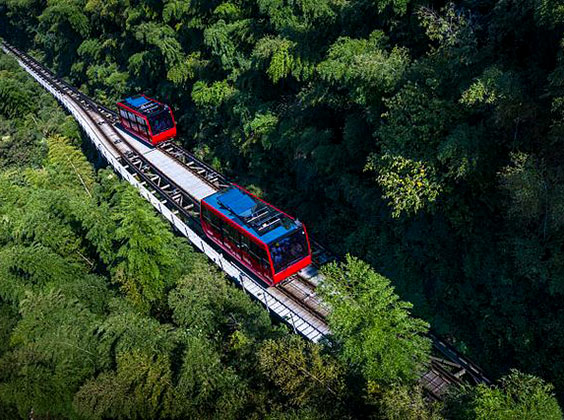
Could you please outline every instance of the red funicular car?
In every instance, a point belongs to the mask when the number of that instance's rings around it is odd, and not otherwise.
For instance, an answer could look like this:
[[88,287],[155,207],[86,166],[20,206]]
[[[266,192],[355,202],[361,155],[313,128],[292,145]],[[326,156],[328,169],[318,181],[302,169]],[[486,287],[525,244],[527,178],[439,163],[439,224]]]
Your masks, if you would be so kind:
[[201,221],[203,229],[209,238],[268,284],[273,285],[291,276],[311,264],[311,249],[306,229],[302,223],[265,202],[237,185],[233,185],[201,200]]
[[129,97],[117,104],[121,124],[127,130],[139,137],[154,145],[172,138],[176,136],[176,125],[172,111],[169,106],[143,95],[137,95],[139,96]]

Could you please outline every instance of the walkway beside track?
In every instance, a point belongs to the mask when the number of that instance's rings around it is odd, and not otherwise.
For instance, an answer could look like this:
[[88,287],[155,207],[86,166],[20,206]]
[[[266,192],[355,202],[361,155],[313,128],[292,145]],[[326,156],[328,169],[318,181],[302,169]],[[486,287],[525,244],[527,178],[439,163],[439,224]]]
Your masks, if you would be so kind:
[[208,184],[181,165],[181,164],[157,148],[150,146],[141,140],[124,130],[121,130],[122,135],[127,138],[128,142],[136,151],[142,155],[153,165],[163,172],[173,181],[194,198],[199,201],[217,191]]

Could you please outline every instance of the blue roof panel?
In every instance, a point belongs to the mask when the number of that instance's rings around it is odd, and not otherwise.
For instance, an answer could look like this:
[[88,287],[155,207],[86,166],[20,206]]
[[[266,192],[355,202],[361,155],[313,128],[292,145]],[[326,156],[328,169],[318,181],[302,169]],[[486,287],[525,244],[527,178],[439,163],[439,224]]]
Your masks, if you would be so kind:
[[131,105],[135,107],[139,107],[148,102],[149,102],[146,98],[142,96],[137,96],[139,97],[127,97],[125,101],[129,103]]
[[[220,191],[207,197],[202,200],[247,231],[253,236],[267,244],[277,240],[288,233],[299,229],[295,221],[282,213],[276,212],[283,222],[271,230],[261,233],[244,220],[252,215],[256,208],[264,206],[262,202],[236,187],[232,186],[225,190]],[[274,207],[267,205],[272,209]]]
[[236,215],[242,217],[246,217],[250,216],[253,212],[257,205],[255,201],[250,195],[244,194],[238,189],[229,189],[217,199],[218,203],[226,207],[230,210]]

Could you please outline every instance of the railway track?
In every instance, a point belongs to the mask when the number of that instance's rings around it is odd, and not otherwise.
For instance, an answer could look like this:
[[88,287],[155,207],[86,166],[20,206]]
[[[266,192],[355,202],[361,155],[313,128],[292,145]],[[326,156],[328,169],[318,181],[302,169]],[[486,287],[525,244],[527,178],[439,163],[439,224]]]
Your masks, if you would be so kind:
[[[215,246],[207,242],[199,224],[199,202],[205,195],[228,186],[229,182],[224,176],[173,142],[165,142],[154,149],[119,128],[117,113],[99,104],[56,76],[36,60],[2,41],[2,49],[16,58],[21,66],[58,99],[74,116],[101,153],[120,175],[139,189],[142,195],[197,247],[204,252],[245,290],[251,294],[271,311],[290,325],[296,332],[313,341],[317,341],[330,333],[326,320],[329,310],[317,296],[316,290],[321,278],[318,272],[320,266],[336,258],[318,242],[312,242],[313,265],[275,287],[267,287],[255,278],[236,262],[224,256]],[[459,353],[451,346],[433,334],[429,334],[435,352],[430,364],[422,374],[421,382],[432,398],[438,399],[452,385],[491,383],[481,369]]]
[[329,312],[328,308],[323,303],[316,294],[315,291],[308,282],[300,278],[299,275],[294,275],[285,280],[277,285],[277,288],[285,294],[298,302],[310,311],[319,319],[326,324],[326,319]]

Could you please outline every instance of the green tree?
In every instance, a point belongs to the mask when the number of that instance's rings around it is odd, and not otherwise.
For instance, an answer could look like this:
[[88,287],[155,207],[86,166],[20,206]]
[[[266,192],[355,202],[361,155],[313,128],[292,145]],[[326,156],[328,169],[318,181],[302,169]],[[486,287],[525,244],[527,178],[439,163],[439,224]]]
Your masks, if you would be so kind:
[[242,331],[247,337],[261,338],[268,337],[272,332],[271,323],[267,315],[260,306],[250,300],[248,296],[226,282],[224,275],[199,256],[194,255],[191,261],[187,262],[190,266],[189,272],[177,282],[176,286],[168,295],[169,306],[172,310],[172,317],[176,324],[185,328],[198,330],[210,336],[221,332],[226,340],[235,331]]
[[261,347],[259,353],[259,365],[264,374],[272,380],[283,393],[287,395],[292,403],[299,407],[312,406],[316,407],[321,411],[325,411],[330,405],[331,411],[326,413],[335,416],[339,416],[339,407],[342,403],[345,391],[345,385],[343,375],[343,367],[330,357],[321,353],[321,346],[307,342],[299,337],[293,336],[278,340],[268,340]]
[[412,387],[400,385],[394,385],[384,390],[379,397],[378,405],[381,417],[387,420],[444,420],[441,413],[442,405],[436,402],[427,401],[422,388],[418,386]]
[[325,267],[322,271],[324,279],[320,288],[320,294],[331,310],[328,320],[336,341],[341,348],[339,353],[343,360],[360,370],[367,380],[382,383],[392,383],[398,381],[410,381],[416,379],[422,367],[429,360],[430,342],[423,334],[429,329],[427,323],[410,315],[411,304],[401,301],[390,284],[389,280],[372,270],[369,265],[354,257],[347,256],[345,263],[339,264],[333,263]]
[[170,362],[169,358],[161,355],[153,356],[141,353],[137,349],[129,353],[121,353],[116,356],[117,367],[116,372],[105,372],[85,383],[76,395],[74,403],[79,412],[86,414],[89,418],[115,418],[119,419],[134,418],[158,418],[163,404],[169,404],[172,397]]
[[375,31],[366,39],[357,40],[344,37],[339,39],[329,48],[326,59],[318,65],[317,70],[322,79],[330,83],[347,87],[350,92],[351,100],[362,105],[377,105],[373,101],[380,101],[381,94],[391,92],[403,75],[409,64],[409,57],[406,49],[394,47],[391,51],[387,51],[388,40],[382,31]]
[[101,324],[99,348],[102,353],[115,358],[116,368],[105,371],[87,381],[75,396],[74,403],[78,411],[94,418],[150,418],[169,417],[176,418],[216,416],[223,418],[236,417],[244,402],[247,387],[240,380],[232,367],[226,366],[222,360],[220,350],[214,341],[205,337],[195,328],[190,329],[176,328],[169,324],[160,324],[153,318],[136,313],[122,303],[112,305],[112,314]]
[[553,420],[562,419],[563,415],[554,394],[553,386],[536,377],[513,370],[510,374],[500,380],[499,386],[491,387],[480,385],[474,388],[466,388],[453,395],[447,403],[447,411],[453,419],[500,420],[518,419],[529,420]]
[[15,405],[21,418],[27,417],[32,409],[37,415],[63,417],[73,416],[72,399],[80,384],[104,364],[104,359],[99,352],[95,333],[97,317],[75,299],[64,296],[60,291],[52,290],[44,293],[27,292],[20,304],[21,319],[15,327],[10,339],[11,348],[0,360],[4,373],[0,387],[0,399],[6,403]]
[[177,418],[197,417],[204,413],[210,418],[222,418],[231,419],[240,418],[243,409],[253,391],[249,390],[245,382],[238,377],[234,367],[226,366],[222,361],[221,349],[216,346],[213,341],[192,333],[183,340],[185,348],[182,358],[182,365],[175,390],[175,400],[171,404],[169,410]]
[[172,235],[163,220],[156,216],[153,210],[144,205],[144,201],[133,188],[127,187],[120,193],[118,210],[113,216],[113,220],[119,225],[114,234],[119,246],[114,264],[114,278],[132,301],[142,306],[163,298],[166,278],[162,273],[173,263]]
[[75,188],[79,188],[91,198],[95,178],[93,168],[81,151],[71,144],[69,140],[59,136],[52,136],[47,141],[49,151],[48,152],[46,166],[49,171],[49,183],[57,188],[63,188],[67,190]]
[[0,81],[0,98],[1,102],[0,109],[1,114],[7,117],[14,117],[33,111],[33,102],[28,92],[19,81],[9,78],[7,74],[4,74]]

